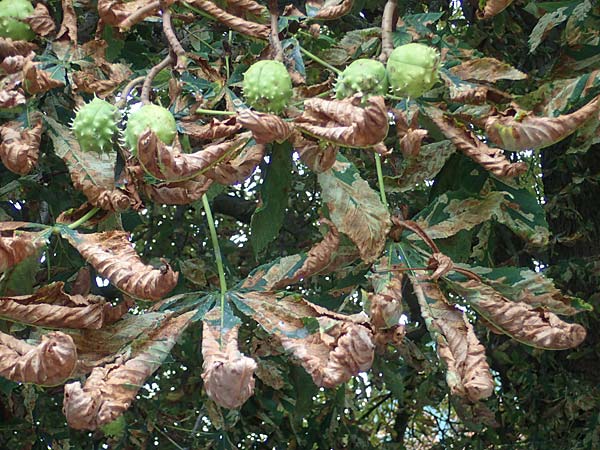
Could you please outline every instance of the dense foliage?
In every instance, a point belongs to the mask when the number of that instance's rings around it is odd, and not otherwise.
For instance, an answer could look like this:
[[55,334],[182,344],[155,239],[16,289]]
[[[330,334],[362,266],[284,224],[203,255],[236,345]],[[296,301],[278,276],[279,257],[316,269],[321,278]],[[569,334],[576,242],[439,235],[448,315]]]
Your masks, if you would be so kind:
[[[594,449],[600,447],[598,370],[600,277],[600,6],[589,0],[546,2],[499,0],[462,1],[330,0],[284,1],[229,0],[38,2],[32,9],[1,0],[0,17],[32,42],[0,37],[0,447],[9,449],[150,448],[351,448]],[[245,74],[251,66],[272,70]]]

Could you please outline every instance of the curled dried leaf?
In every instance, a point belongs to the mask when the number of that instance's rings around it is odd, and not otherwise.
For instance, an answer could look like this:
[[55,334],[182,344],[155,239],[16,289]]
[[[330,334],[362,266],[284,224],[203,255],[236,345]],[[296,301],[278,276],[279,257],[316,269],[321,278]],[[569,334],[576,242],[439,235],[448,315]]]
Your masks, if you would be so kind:
[[231,409],[238,408],[253,395],[255,384],[254,373],[257,367],[256,361],[241,354],[238,348],[238,338],[239,324],[228,330],[221,330],[219,326],[212,326],[204,320],[202,339],[203,371],[202,377],[207,395],[220,406]]
[[261,39],[268,39],[270,34],[270,28],[264,25],[242,19],[242,18],[235,16],[220,8],[214,3],[208,0],[185,0],[188,2],[193,4],[206,12],[228,27],[240,33],[253,37]]
[[154,184],[155,185],[144,184],[142,189],[151,200],[157,203],[172,205],[182,205],[189,204],[201,198],[208,190],[214,181],[204,176],[200,175],[193,179],[178,182]]
[[291,137],[291,141],[294,149],[299,153],[301,159],[313,172],[318,173],[324,172],[330,169],[334,165],[338,153],[339,147],[331,143],[309,139],[305,137],[298,131],[294,131]]
[[428,264],[428,268],[434,271],[429,277],[432,280],[436,281],[440,278],[444,276],[454,268],[453,262],[451,258],[444,254],[439,252],[434,252],[429,259]]
[[252,174],[263,159],[265,152],[265,146],[258,143],[257,145],[245,146],[239,154],[233,159],[219,164],[215,167],[205,172],[206,177],[210,178],[220,184],[232,185],[242,182]]
[[118,288],[131,296],[142,299],[158,300],[172,290],[177,283],[178,273],[173,271],[167,262],[163,260],[163,265],[159,270],[143,263],[129,240],[129,233],[121,231],[111,231],[102,233],[84,234],[79,234],[74,231],[63,236],[76,248],[86,261],[92,265],[101,277],[106,278]]
[[313,17],[314,19],[329,20],[334,20],[350,12],[354,3],[354,0],[336,0],[332,1],[316,0],[311,0],[307,2],[307,7],[318,8],[317,12]]
[[208,123],[202,125],[195,122],[186,121],[182,121],[179,123],[182,128],[184,133],[190,136],[191,139],[207,141],[212,141],[223,138],[229,137],[241,130],[242,125],[238,123],[236,117],[231,117],[223,121],[212,118]]
[[60,86],[65,86],[62,81],[51,78],[51,74],[48,72],[37,68],[35,63],[29,60],[23,65],[23,85],[26,91],[31,94],[43,93]]
[[21,232],[18,235],[11,231],[11,236],[4,236],[0,237],[0,273],[1,273],[14,266],[29,257],[37,253],[37,250],[44,246],[46,243],[44,239],[41,239],[39,233]]
[[434,108],[426,108],[427,114],[447,138],[460,150],[467,156],[495,175],[501,177],[513,177],[523,173],[527,170],[527,166],[524,162],[510,163],[506,158],[502,150],[489,147],[480,140],[471,132],[460,126],[455,125],[452,120],[445,115],[441,110]]
[[36,346],[30,345],[9,335],[0,332],[0,376],[16,382],[25,383],[30,383],[47,386],[52,386],[60,384],[70,377],[75,367],[77,360],[77,350],[70,336],[60,332],[51,332],[43,336],[40,343]]
[[313,136],[342,146],[363,148],[375,146],[384,140],[388,132],[388,117],[384,99],[381,95],[369,98],[364,108],[355,105],[356,98],[341,100],[326,100],[315,98],[306,100],[304,104],[305,109],[302,115],[294,121],[297,126],[301,130]]
[[229,8],[230,7],[234,7],[240,9],[256,16],[266,15],[268,12],[267,8],[259,3],[253,0],[228,0],[227,4]]
[[522,80],[527,78],[527,75],[506,63],[490,57],[485,57],[466,60],[459,65],[451,67],[450,72],[464,80],[483,81],[492,83],[502,79],[513,80]]
[[74,9],[73,0],[61,0],[63,19],[59,30],[55,38],[55,40],[59,41],[65,38],[73,44],[77,46],[77,15]]
[[115,79],[98,79],[95,73],[81,71],[77,71],[72,74],[74,85],[74,89],[78,91],[97,95],[102,98],[108,95],[118,87],[123,80]]
[[20,175],[25,175],[29,173],[37,163],[39,154],[39,148],[43,127],[41,118],[37,117],[34,127],[26,128],[21,127],[21,123],[17,121],[9,122],[0,127],[0,158],[5,166],[11,171]]
[[82,388],[80,381],[65,385],[64,391],[63,410],[70,427],[77,429],[85,429],[94,430],[114,420],[129,408],[146,379],[158,368],[169,353],[178,338],[188,325],[190,317],[195,313],[191,312],[180,316],[167,319],[148,337],[144,336],[139,339],[145,341],[135,348],[135,353],[130,357],[126,356],[112,364],[94,368]]
[[276,115],[257,112],[247,108],[238,112],[237,119],[238,123],[252,132],[254,138],[258,144],[264,144],[274,142],[282,142],[288,139],[293,130],[292,125]]
[[[383,350],[390,343],[395,346],[401,345],[405,333],[404,326],[400,322],[402,311],[402,273],[393,273],[375,274],[371,276],[371,282],[374,288],[374,292],[368,294],[368,301],[366,307],[370,317],[370,321],[374,334],[374,342],[379,350]],[[385,264],[381,264],[378,268],[385,268]]]
[[123,302],[117,306],[113,306],[102,297],[91,295],[69,295],[64,292],[64,283],[58,282],[43,287],[31,295],[11,297],[0,297],[0,316],[10,320],[37,326],[58,328],[97,329],[114,322],[126,313],[131,304],[127,302]]
[[419,128],[418,121],[418,110],[414,112],[409,120],[407,112],[396,109],[392,109],[396,124],[396,130],[402,152],[405,157],[414,157],[418,155],[420,151],[422,141],[428,134],[426,130]]
[[35,43],[24,41],[15,41],[9,38],[0,37],[0,60],[10,56],[17,56],[15,55],[27,56],[31,54],[37,47]]
[[129,28],[148,17],[157,15],[161,4],[157,1],[141,0],[136,0],[129,2],[118,0],[98,0],[98,10],[100,17],[104,23],[124,29]]
[[514,0],[485,0],[483,3],[483,8],[477,14],[478,18],[483,19],[488,19],[494,17],[508,7]]
[[26,98],[20,89],[16,89],[12,90],[0,89],[0,108],[13,108],[17,106],[22,105],[26,103]]
[[574,132],[586,122],[594,118],[599,121],[598,112],[600,108],[600,96],[598,96],[575,112],[554,117],[538,117],[529,112],[510,110],[503,115],[492,116],[487,119],[485,125],[485,132],[489,139],[497,145],[510,150],[540,149],[560,141]]
[[38,3],[35,7],[33,14],[24,19],[23,21],[29,24],[33,32],[41,36],[47,36],[51,34],[56,30],[56,26],[46,6],[42,3]]

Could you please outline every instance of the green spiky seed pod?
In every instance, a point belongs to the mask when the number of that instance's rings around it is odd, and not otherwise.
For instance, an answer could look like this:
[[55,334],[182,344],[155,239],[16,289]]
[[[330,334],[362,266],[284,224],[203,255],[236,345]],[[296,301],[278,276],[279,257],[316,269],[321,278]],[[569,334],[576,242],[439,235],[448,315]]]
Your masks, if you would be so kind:
[[387,93],[388,87],[387,73],[384,65],[380,61],[369,59],[358,59],[350,64],[342,73],[339,77],[336,86],[336,98],[341,99],[352,96],[358,93],[362,93],[365,99],[371,96],[384,95]]
[[30,25],[18,19],[23,19],[33,14],[34,9],[31,3],[26,0],[2,0],[0,3],[0,37],[6,37],[15,40],[19,40],[30,41],[35,37],[35,33],[31,30]]
[[393,93],[402,97],[411,97],[416,98],[432,88],[437,79],[438,69],[440,58],[439,54],[436,49],[422,44],[412,43],[395,48],[390,55],[387,64],[388,79]]
[[157,105],[149,104],[143,106],[138,110],[130,114],[125,131],[125,140],[130,149],[135,152],[137,149],[137,143],[140,136],[144,131],[150,128],[162,142],[168,145],[172,144],[177,133],[175,120],[170,111],[163,107]]
[[121,118],[118,109],[113,105],[104,100],[95,97],[93,100],[79,109],[72,124],[72,130],[80,145],[81,149],[85,151],[108,152],[112,149],[112,140],[114,135],[117,131],[117,124]]
[[245,98],[248,104],[258,110],[275,113],[280,113],[287,105],[293,94],[291,79],[287,70],[283,63],[272,60],[264,60],[254,64],[244,73],[243,87]]

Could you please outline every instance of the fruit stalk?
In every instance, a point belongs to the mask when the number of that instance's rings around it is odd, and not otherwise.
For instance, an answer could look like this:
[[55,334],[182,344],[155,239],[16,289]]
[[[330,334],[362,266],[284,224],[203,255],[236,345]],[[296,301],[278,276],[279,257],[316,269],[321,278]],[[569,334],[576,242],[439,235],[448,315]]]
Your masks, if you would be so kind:
[[269,40],[274,50],[274,55],[273,59],[278,61],[283,62],[283,48],[279,36],[278,21],[279,19],[278,2],[277,0],[269,0],[269,11],[271,20],[270,35]]
[[173,63],[173,58],[170,52],[169,55],[166,57],[159,63],[153,67],[151,69],[148,73],[142,87],[141,98],[141,102],[144,104],[150,104],[150,92],[152,87],[152,83],[154,79],[160,71],[169,66]]
[[397,19],[395,20],[397,8],[397,0],[388,0],[384,9],[382,20],[382,47],[379,59],[381,62],[385,64],[394,48],[393,41],[393,32],[395,31]]

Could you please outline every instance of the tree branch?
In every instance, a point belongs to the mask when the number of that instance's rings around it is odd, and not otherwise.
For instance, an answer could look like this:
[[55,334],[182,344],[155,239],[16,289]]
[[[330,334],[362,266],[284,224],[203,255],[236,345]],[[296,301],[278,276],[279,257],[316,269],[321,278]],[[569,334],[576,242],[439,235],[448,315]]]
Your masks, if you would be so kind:
[[396,27],[396,23],[397,19],[395,20],[397,8],[397,0],[388,0],[385,6],[382,19],[382,50],[379,59],[382,63],[386,63],[390,53],[394,50],[393,41],[393,32]]

